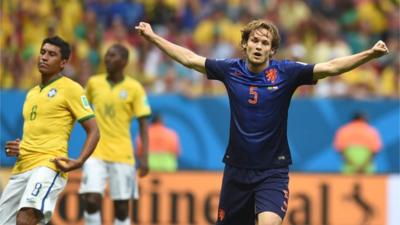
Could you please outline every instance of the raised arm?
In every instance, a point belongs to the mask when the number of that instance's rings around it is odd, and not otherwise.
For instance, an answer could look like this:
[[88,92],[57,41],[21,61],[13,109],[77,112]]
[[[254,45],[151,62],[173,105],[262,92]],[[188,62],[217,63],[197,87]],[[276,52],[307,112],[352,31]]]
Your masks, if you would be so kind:
[[324,78],[329,76],[333,76],[341,74],[349,71],[375,58],[378,58],[389,53],[388,49],[386,45],[383,41],[378,41],[371,49],[355,54],[348,56],[338,58],[325,62],[321,63],[317,63],[314,68],[313,75],[313,79],[316,80]]
[[164,52],[170,57],[176,61],[189,68],[194,69],[204,74],[205,72],[205,64],[206,58],[202,56],[196,54],[190,50],[170,42],[153,32],[150,24],[144,22],[140,22],[135,28],[145,39],[154,44],[160,49]]

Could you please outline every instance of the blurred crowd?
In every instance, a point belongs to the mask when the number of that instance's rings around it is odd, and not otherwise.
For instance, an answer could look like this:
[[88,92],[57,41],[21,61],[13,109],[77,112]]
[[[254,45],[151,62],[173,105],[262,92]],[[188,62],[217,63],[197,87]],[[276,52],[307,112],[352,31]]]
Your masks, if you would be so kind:
[[0,37],[1,55],[1,69],[0,80],[2,89],[13,88],[28,89],[40,82],[40,75],[36,68],[36,61],[42,39],[47,36],[58,35],[72,44],[72,56],[64,74],[84,85],[92,74],[104,73],[103,57],[108,47],[116,42],[128,46],[130,50],[130,58],[126,73],[140,81],[150,94],[179,93],[189,97],[224,94],[225,91],[221,83],[207,80],[202,76],[170,60],[154,47],[150,45],[135,32],[134,27],[141,20],[151,23],[156,32],[173,42],[191,49],[201,55],[212,58],[242,57],[243,53],[240,48],[241,28],[253,19],[261,18],[273,21],[281,32],[281,46],[274,58],[316,63],[358,52],[370,48],[378,40],[385,41],[391,53],[344,75],[321,80],[315,87],[302,87],[297,91],[296,96],[341,97],[362,99],[379,98],[399,98],[400,50],[400,0],[394,0],[156,0],[2,0]]

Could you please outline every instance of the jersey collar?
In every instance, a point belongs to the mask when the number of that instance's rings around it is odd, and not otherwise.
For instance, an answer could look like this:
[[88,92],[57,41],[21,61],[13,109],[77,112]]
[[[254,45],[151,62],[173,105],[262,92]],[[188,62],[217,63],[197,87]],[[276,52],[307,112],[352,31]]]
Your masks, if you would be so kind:
[[58,74],[56,75],[45,84],[39,84],[40,89],[42,90],[49,85],[59,79],[63,77],[63,76],[62,74]]
[[108,80],[108,76],[106,76],[106,80],[112,88],[119,84],[124,82],[125,80],[125,74],[122,79],[120,81],[116,82],[114,82],[109,79]]

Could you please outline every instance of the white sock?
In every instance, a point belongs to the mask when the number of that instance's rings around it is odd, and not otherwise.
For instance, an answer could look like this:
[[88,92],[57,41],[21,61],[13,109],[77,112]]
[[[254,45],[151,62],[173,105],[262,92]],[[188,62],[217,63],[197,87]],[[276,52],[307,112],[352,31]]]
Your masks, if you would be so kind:
[[92,214],[90,214],[85,211],[84,214],[85,225],[99,225],[101,224],[101,220],[100,211],[98,211]]
[[114,220],[114,225],[130,225],[130,218],[129,216],[124,220],[122,221],[117,219],[116,217]]

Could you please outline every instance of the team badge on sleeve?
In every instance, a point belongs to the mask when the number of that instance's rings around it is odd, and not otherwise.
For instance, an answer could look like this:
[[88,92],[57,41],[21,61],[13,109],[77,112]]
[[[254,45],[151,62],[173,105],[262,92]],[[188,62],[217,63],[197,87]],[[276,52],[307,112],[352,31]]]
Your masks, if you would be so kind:
[[86,97],[87,96],[82,95],[84,96],[81,96],[81,100],[82,104],[86,110],[87,109],[90,108],[90,105]]
[[47,94],[49,98],[53,98],[57,93],[57,89],[53,88],[47,93],[49,94]]

